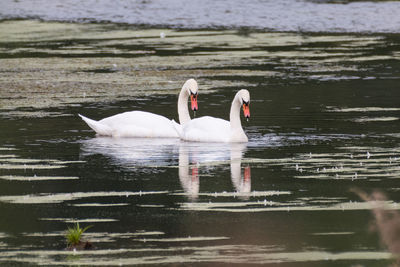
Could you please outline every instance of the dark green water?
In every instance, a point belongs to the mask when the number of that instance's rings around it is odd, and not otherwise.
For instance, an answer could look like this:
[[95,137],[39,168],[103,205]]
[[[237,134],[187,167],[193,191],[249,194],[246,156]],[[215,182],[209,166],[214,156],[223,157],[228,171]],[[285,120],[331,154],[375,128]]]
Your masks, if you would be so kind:
[[[400,127],[399,55],[400,41],[398,34],[386,35],[271,33],[239,31],[199,31],[143,30],[115,25],[43,23],[31,21],[9,21],[0,23],[4,37],[0,43],[0,262],[6,265],[96,265],[171,264],[226,265],[269,264],[283,266],[398,266],[394,254],[399,253]],[[251,120],[242,122],[250,141],[247,145],[205,144],[168,140],[96,138],[93,132],[77,116],[78,112],[96,119],[131,110],[144,110],[177,119],[176,105],[177,95],[184,81],[193,76],[199,83],[199,110],[195,116],[210,115],[227,119],[232,98],[238,89],[247,88],[251,94]],[[77,220],[82,226],[93,225],[83,237],[95,246],[94,250],[72,252],[65,250],[65,229]],[[379,202],[364,202],[361,191]],[[21,34],[36,26],[37,32],[31,35]],[[160,38],[160,32],[166,32],[166,38]]]

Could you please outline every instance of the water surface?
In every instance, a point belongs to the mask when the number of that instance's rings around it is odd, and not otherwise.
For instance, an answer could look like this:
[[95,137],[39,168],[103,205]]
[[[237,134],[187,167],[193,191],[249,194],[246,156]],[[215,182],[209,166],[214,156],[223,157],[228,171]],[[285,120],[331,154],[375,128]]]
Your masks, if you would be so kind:
[[[2,265],[95,265],[170,264],[279,264],[283,266],[389,266],[395,264],[398,245],[398,235],[400,159],[399,53],[400,41],[398,34],[303,33],[226,30],[177,30],[162,28],[145,29],[127,25],[41,22],[32,20],[9,20],[0,23],[0,70],[0,252]],[[249,139],[249,144],[208,144],[184,142],[172,139],[125,139],[99,138],[78,118],[77,113],[96,119],[131,110],[145,110],[177,119],[176,105],[177,95],[184,81],[192,77],[197,79],[200,87],[198,116],[211,115],[227,119],[231,100],[238,89],[247,88],[251,93],[251,120],[242,122]],[[84,236],[96,246],[94,250],[73,252],[65,250],[64,230],[77,220],[82,226],[93,225]]]
[[14,19],[19,18],[28,19],[37,18],[54,21],[93,22],[109,22],[152,27],[165,27],[193,29],[228,28],[244,28],[259,29],[271,31],[318,32],[360,32],[375,33],[379,32],[400,33],[400,19],[398,15],[400,11],[400,1],[369,1],[347,0],[305,0],[255,1],[223,0],[216,1],[210,0],[203,1],[171,0],[167,1],[157,0],[118,0],[111,3],[106,0],[91,0],[87,1],[73,0],[37,0],[33,2],[28,0],[3,0],[0,9],[0,19]]

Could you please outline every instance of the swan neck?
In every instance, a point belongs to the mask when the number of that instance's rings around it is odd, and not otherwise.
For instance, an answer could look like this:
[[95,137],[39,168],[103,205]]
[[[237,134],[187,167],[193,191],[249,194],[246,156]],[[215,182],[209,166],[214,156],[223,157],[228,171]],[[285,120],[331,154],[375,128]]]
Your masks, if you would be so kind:
[[189,94],[185,86],[183,86],[180,92],[178,99],[178,110],[179,122],[181,125],[191,120],[189,113],[187,101],[188,103],[188,100]]
[[239,97],[235,97],[232,103],[230,113],[230,119],[231,129],[242,129],[242,127],[240,117],[240,110],[241,104],[238,98]]

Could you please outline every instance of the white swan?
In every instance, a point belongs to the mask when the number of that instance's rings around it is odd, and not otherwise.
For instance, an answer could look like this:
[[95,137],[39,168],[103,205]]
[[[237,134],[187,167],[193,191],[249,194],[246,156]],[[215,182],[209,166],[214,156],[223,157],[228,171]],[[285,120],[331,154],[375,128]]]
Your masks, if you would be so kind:
[[180,92],[178,100],[178,112],[180,124],[174,122],[163,116],[148,112],[140,111],[133,111],[121,113],[98,121],[93,120],[79,114],[78,114],[99,136],[127,137],[151,137],[180,138],[175,129],[180,127],[191,120],[188,109],[187,100],[190,94],[191,102],[191,109],[195,112],[198,108],[197,104],[198,84],[194,79],[189,79],[184,84]]
[[236,94],[232,103],[230,113],[230,121],[208,116],[197,118],[190,121],[181,127],[177,124],[176,129],[181,139],[189,141],[212,142],[247,142],[248,139],[242,128],[240,117],[240,108],[242,105],[245,118],[250,118],[250,112],[249,108],[250,100],[250,95],[247,89],[242,89]]

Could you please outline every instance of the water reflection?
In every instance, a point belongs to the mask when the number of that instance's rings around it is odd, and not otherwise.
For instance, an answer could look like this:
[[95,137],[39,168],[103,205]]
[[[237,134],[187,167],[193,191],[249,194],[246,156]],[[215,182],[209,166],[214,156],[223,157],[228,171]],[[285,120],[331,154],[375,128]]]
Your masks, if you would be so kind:
[[92,155],[101,154],[111,159],[114,163],[119,165],[122,167],[133,167],[142,166],[153,167],[173,165],[177,160],[177,153],[180,143],[179,139],[169,138],[121,138],[99,137],[94,138],[82,141],[81,146],[81,156],[85,157]]
[[193,143],[181,142],[179,149],[179,179],[183,189],[190,199],[194,200],[198,198],[200,185],[199,174],[199,170],[202,170],[202,167],[206,168],[215,165],[223,164],[230,162],[231,179],[235,190],[239,193],[248,193],[251,189],[250,166],[245,167],[244,176],[241,175],[241,160],[246,148],[246,144],[240,143],[225,144],[207,143]]
[[190,166],[189,153],[189,148],[185,145],[181,145],[179,148],[179,179],[184,192],[188,195],[190,199],[197,199],[199,191],[199,177],[198,166]]
[[229,144],[223,143],[208,143],[184,142],[177,139],[159,139],[155,138],[151,139],[141,138],[122,138],[98,137],[82,141],[81,146],[81,156],[85,157],[98,154],[104,155],[114,163],[126,168],[135,169],[139,167],[142,172],[151,169],[151,172],[161,171],[159,167],[178,167],[178,172],[179,180],[184,192],[190,199],[194,200],[198,198],[200,187],[200,173],[220,165],[225,165],[230,164],[230,173],[231,179],[234,189],[237,193],[249,193],[251,190],[251,180],[250,167],[246,166],[242,176],[241,165],[242,158],[247,146],[246,144],[238,143]]
[[251,190],[251,175],[250,166],[247,165],[244,169],[244,172],[242,177],[241,170],[241,162],[243,154],[244,148],[246,147],[240,146],[242,144],[236,144],[236,146],[232,147],[231,148],[231,153],[230,151],[231,157],[230,167],[231,169],[231,179],[236,191],[239,193],[249,193]]

